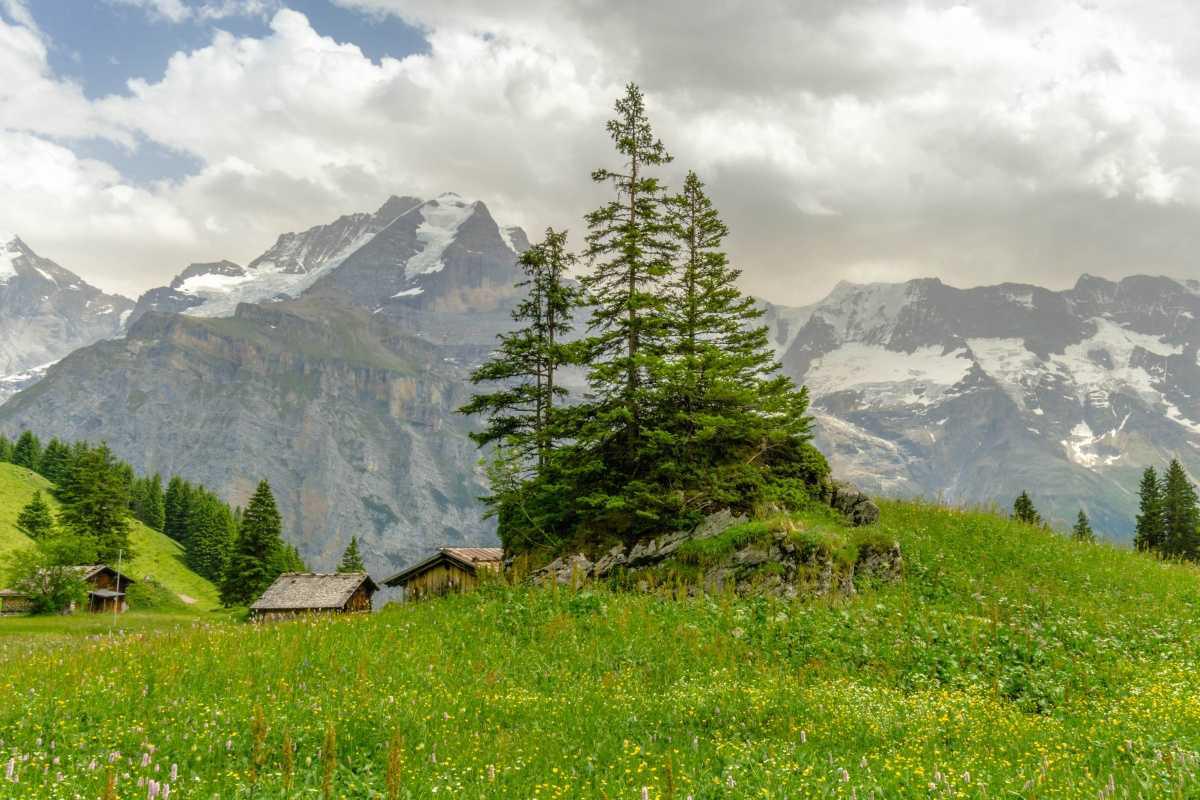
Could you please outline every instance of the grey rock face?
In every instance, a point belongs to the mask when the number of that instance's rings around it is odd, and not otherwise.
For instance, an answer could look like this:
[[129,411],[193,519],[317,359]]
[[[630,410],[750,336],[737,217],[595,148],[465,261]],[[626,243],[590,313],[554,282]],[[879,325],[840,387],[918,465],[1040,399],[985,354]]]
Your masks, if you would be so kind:
[[842,284],[823,302],[801,309],[773,309],[775,340],[786,372],[809,387],[817,423],[817,444],[829,458],[835,472],[876,495],[924,496],[956,503],[1010,505],[1017,493],[1028,489],[1044,516],[1066,527],[1082,506],[1101,533],[1119,541],[1132,533],[1139,470],[1178,457],[1194,474],[1200,474],[1200,295],[1184,284],[1165,278],[1138,276],[1115,282],[1084,275],[1073,289],[1055,293],[1032,285],[1006,284],[962,290],[931,280],[861,286]]
[[0,235],[0,401],[45,370],[47,366],[75,349],[119,334],[133,302],[126,298],[104,293],[49,259],[40,257],[18,237]]

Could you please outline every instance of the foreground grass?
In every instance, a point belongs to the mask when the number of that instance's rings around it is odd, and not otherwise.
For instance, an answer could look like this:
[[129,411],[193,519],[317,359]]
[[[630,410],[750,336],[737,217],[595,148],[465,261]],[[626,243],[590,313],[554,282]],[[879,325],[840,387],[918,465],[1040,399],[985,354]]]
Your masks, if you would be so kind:
[[[191,571],[183,562],[183,551],[179,543],[131,518],[130,525],[130,542],[135,552],[135,558],[120,565],[122,572],[137,580],[151,577],[197,610],[210,610],[219,607],[218,591],[211,582]],[[58,505],[51,492],[52,484],[43,477],[24,468],[0,462],[0,585],[3,585],[3,555],[11,550],[32,546],[32,541],[16,528],[16,518],[38,489],[57,513]]]
[[[1186,798],[1200,793],[1200,572],[1102,546],[1081,545],[989,516],[894,502],[885,506],[881,530],[900,539],[907,563],[903,584],[870,588],[851,601],[795,603],[710,598],[676,601],[647,596],[493,587],[468,596],[391,608],[373,616],[265,625],[178,625],[126,636],[87,638],[48,648],[37,635],[15,636],[1,645],[0,704],[0,792],[9,797],[99,797],[111,775],[118,798],[146,797],[148,779],[171,784],[171,798],[396,797],[688,797],[867,797]],[[1,782],[10,762],[16,783]]]

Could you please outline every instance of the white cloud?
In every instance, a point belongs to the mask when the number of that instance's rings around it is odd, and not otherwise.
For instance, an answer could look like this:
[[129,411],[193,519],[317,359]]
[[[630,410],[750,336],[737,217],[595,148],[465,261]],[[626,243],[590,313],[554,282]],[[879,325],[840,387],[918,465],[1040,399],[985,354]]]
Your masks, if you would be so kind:
[[200,21],[217,20],[232,17],[258,17],[265,16],[275,11],[279,6],[278,0],[209,0],[208,2],[188,3],[183,0],[107,0],[115,4],[141,8],[154,18],[177,24],[189,21]]
[[[186,233],[167,224],[147,256],[92,248],[92,264],[63,264],[98,276],[129,268],[145,283],[160,282],[192,258],[249,260],[279,233],[378,205],[388,193],[460,191],[484,198],[498,215],[536,231],[548,224],[581,230],[581,216],[599,197],[586,174],[612,158],[602,124],[621,85],[632,78],[644,85],[657,129],[677,158],[671,175],[693,166],[702,172],[734,231],[730,244],[751,289],[780,300],[807,301],[841,278],[899,279],[934,273],[958,284],[1007,279],[1063,284],[1083,271],[1116,275],[1141,270],[1183,273],[1196,249],[1200,188],[1200,9],[1182,0],[1157,0],[1152,10],[1131,0],[976,3],[847,0],[738,4],[458,0],[338,0],[343,5],[374,13],[394,13],[427,32],[429,53],[372,62],[358,47],[321,36],[302,14],[284,9],[273,15],[270,34],[256,39],[217,32],[208,46],[174,56],[159,79],[134,83],[127,94],[88,103],[77,88],[49,74],[42,36],[27,26],[0,27],[0,72],[23,76],[0,94],[0,127],[44,137],[107,136],[134,148],[140,136],[197,158],[203,167],[182,180],[134,190],[133,199],[190,221]],[[124,0],[176,21],[259,10],[269,3]],[[76,168],[93,186],[83,196],[108,196],[120,177]],[[27,223],[53,233],[54,217]]]

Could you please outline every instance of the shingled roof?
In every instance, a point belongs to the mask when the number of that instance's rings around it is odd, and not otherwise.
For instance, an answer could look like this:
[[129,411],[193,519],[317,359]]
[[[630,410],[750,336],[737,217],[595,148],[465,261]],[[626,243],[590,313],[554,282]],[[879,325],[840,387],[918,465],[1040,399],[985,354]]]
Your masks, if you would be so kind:
[[468,572],[474,573],[478,565],[498,565],[503,559],[503,550],[498,548],[443,547],[429,557],[384,580],[385,585],[391,587],[404,584],[409,578],[445,560],[456,564]]
[[371,592],[377,591],[378,587],[366,572],[349,573],[283,573],[251,607],[251,611],[262,612],[274,611],[342,608],[360,587],[366,584]]

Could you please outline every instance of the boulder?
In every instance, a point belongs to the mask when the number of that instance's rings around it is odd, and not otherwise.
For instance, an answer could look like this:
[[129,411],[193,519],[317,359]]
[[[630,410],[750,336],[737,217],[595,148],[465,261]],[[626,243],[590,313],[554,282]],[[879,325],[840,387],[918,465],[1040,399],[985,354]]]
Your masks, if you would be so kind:
[[878,520],[880,511],[877,505],[864,493],[852,484],[844,481],[833,481],[831,489],[830,505],[845,516],[855,526],[863,526],[872,524]]

